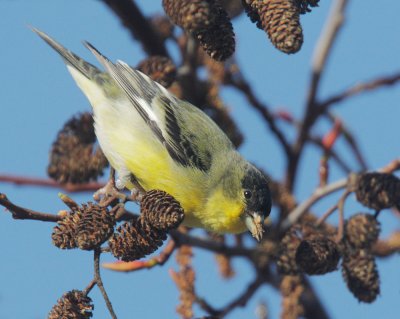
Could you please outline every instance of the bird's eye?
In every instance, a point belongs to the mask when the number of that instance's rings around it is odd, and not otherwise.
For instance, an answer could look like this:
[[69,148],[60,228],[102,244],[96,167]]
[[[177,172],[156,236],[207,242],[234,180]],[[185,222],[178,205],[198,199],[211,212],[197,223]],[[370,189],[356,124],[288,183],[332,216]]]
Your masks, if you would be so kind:
[[244,196],[246,199],[250,199],[252,196],[252,192],[248,190],[244,191]]

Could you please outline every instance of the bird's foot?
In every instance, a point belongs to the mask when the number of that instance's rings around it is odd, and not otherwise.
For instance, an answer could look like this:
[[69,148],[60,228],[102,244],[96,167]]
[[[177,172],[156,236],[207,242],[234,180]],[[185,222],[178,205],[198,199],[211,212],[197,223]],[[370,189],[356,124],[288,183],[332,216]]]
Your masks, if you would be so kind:
[[140,202],[143,198],[146,192],[142,189],[141,189],[134,187],[131,191],[130,200],[137,202]]
[[94,193],[93,197],[95,201],[99,202],[100,205],[105,207],[113,204],[117,202],[125,202],[129,200],[127,195],[121,192],[121,190],[117,188],[113,179],[109,179],[109,180],[106,185],[98,190]]

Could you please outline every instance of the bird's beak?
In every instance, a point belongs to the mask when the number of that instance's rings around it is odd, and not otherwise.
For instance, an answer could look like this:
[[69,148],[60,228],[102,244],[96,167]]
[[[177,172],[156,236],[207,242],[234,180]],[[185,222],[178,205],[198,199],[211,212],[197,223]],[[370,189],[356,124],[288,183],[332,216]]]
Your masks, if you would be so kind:
[[263,236],[264,229],[263,227],[264,217],[262,213],[260,212],[247,211],[244,216],[244,221],[246,225],[246,226],[254,238],[259,242],[260,242]]

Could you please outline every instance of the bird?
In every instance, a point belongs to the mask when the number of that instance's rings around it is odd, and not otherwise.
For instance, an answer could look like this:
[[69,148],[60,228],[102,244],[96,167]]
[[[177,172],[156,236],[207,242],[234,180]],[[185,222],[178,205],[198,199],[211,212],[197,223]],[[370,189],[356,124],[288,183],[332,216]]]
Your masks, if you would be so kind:
[[88,42],[83,42],[104,68],[104,71],[84,60],[57,42],[45,33],[32,27],[33,31],[38,35],[62,57],[69,72],[92,106],[95,132],[100,146],[107,159],[118,175],[117,184],[119,188],[124,188],[134,191],[136,184],[145,191],[157,189],[167,192],[180,202],[185,214],[183,225],[195,228],[202,228],[218,234],[230,233],[235,234],[249,231],[256,240],[262,240],[264,219],[269,216],[271,209],[271,195],[268,178],[255,166],[243,158],[226,135],[210,117],[195,106],[178,98],[149,77],[120,60],[112,62]]

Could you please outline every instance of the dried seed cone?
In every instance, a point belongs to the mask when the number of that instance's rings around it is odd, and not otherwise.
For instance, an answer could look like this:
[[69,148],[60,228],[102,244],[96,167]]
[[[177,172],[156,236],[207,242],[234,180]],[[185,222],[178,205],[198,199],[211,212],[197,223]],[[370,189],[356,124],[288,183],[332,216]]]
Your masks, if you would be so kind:
[[86,319],[92,317],[92,312],[94,308],[91,298],[83,294],[83,292],[78,290],[73,290],[66,293],[59,299],[57,303],[51,310],[48,316],[48,319]]
[[176,68],[172,60],[166,57],[162,56],[152,56],[139,63],[137,69],[149,76],[149,77],[163,86],[167,88],[175,81],[176,77]]
[[166,40],[172,37],[174,32],[174,25],[173,25],[168,17],[164,15],[158,15],[151,17],[151,23],[154,29],[159,35],[161,39],[165,41]]
[[340,254],[336,243],[329,239],[320,237],[320,238],[307,240],[303,240],[299,245],[296,252],[296,262],[300,270],[310,275],[319,275],[331,272],[337,269],[337,266],[340,259]]
[[175,198],[163,191],[159,190],[151,190],[145,194],[140,204],[142,217],[146,223],[157,229],[162,231],[166,231],[175,228],[177,228],[184,218],[184,212],[179,202],[175,200]]
[[318,7],[319,0],[295,0],[296,3],[300,11],[300,14],[304,14],[312,11],[310,7]]
[[370,248],[377,240],[379,236],[380,232],[380,223],[374,216],[369,214],[360,213],[354,215],[346,221],[345,226],[345,238],[347,242],[351,245],[356,248]]
[[235,47],[235,42],[232,24],[227,13],[222,7],[220,2],[215,0],[163,0],[163,6],[165,11],[172,21],[183,28],[187,32],[191,33],[200,43],[204,51],[214,59],[218,61],[224,61],[233,54]]
[[300,22],[300,11],[295,0],[243,0],[244,6],[252,22],[256,22],[258,27],[266,31],[270,40],[275,47],[284,53],[291,54],[298,52],[302,46],[303,40],[302,28]]
[[108,164],[107,160],[101,150],[101,149],[94,146],[96,139],[93,126],[93,119],[91,113],[84,113],[76,117],[74,117],[67,122],[58,134],[56,141],[53,143],[50,154],[50,162],[47,171],[49,176],[60,183],[85,183],[95,179],[99,176],[103,175],[103,170]]
[[345,255],[342,265],[342,274],[348,288],[359,301],[367,303],[371,303],[376,299],[380,292],[380,284],[379,275],[374,258],[367,250],[358,250],[358,251]]
[[373,173],[365,173],[358,175],[356,183],[356,197],[359,202],[368,207],[376,210],[380,210],[398,205],[400,202],[400,180],[396,176],[392,174],[372,172]]
[[106,207],[102,207],[98,205],[89,202],[86,206],[86,204],[82,205],[81,212],[81,216],[82,216],[77,225],[75,240],[77,245],[80,249],[87,250],[91,250],[99,246],[103,243],[113,234],[115,223],[116,223],[114,215],[111,214]]
[[161,231],[151,227],[140,218],[132,222],[126,222],[120,226],[118,228],[109,241],[109,246],[114,256],[124,261],[131,261],[139,259],[147,255],[152,253],[159,248],[167,237],[165,231]]
[[212,0],[163,0],[163,6],[166,13],[173,22],[187,31],[192,32],[196,30],[203,29],[214,23],[216,17],[213,9],[214,1]]
[[296,262],[296,252],[299,245],[301,241],[301,239],[298,233],[298,227],[293,227],[288,230],[284,237],[282,238],[278,255],[277,264],[277,268],[279,273],[283,274],[290,275],[298,274],[300,271]]
[[217,61],[223,61],[227,59],[234,53],[235,49],[235,37],[232,25],[226,12],[221,6],[216,5],[214,9],[218,14],[214,24],[206,29],[202,29],[194,33],[195,38],[197,38],[204,51],[212,58]]
[[73,210],[65,216],[62,220],[58,221],[57,225],[53,228],[53,232],[51,236],[53,244],[57,247],[63,249],[72,249],[77,247],[76,240],[75,241],[76,231],[77,227],[82,217],[81,211],[77,210]]

